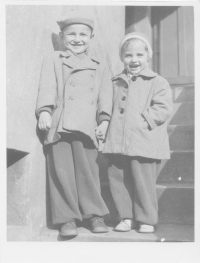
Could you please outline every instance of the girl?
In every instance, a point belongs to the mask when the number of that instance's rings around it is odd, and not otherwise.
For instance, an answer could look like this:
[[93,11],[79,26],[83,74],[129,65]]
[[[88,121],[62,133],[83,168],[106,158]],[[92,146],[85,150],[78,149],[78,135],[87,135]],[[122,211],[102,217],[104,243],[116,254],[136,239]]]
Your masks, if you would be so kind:
[[[107,154],[110,163],[108,174],[111,192],[117,209],[122,220],[115,228],[116,231],[129,231],[135,227],[135,223],[138,222],[139,226],[138,232],[154,232],[154,227],[158,221],[158,205],[156,193],[156,180],[161,159],[170,159],[169,143],[167,131],[167,120],[172,112],[172,100],[170,87],[166,79],[149,69],[148,63],[152,57],[152,49],[146,36],[136,31],[125,36],[122,40],[120,46],[120,56],[121,60],[124,64],[124,69],[121,74],[113,77],[113,111],[103,152]],[[101,139],[101,127],[96,130],[97,138]]]

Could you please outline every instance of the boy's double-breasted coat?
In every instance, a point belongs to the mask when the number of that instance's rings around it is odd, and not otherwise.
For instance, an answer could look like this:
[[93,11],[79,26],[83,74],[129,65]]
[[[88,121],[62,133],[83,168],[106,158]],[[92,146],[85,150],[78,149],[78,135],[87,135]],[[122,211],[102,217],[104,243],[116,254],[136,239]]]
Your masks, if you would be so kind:
[[167,131],[167,121],[173,110],[171,90],[167,80],[155,73],[147,67],[137,76],[129,80],[125,70],[120,74],[113,78],[114,93],[113,96],[113,111],[111,120],[103,153],[114,153],[132,156],[140,156],[148,158],[163,159],[170,159],[169,142]]
[[89,54],[82,60],[75,56],[71,51],[67,50],[68,51],[57,51],[49,53],[44,57],[42,66],[36,110],[36,115],[39,116],[39,113],[46,107],[48,112],[51,108],[52,122],[50,130],[46,132],[44,144],[48,144],[59,140],[60,138],[59,132],[80,132],[90,137],[93,141],[96,147],[98,147],[98,145],[95,134],[95,129],[97,125],[96,121],[101,113],[105,113],[111,116],[112,108],[112,98],[113,92],[111,78],[111,74],[106,62]]

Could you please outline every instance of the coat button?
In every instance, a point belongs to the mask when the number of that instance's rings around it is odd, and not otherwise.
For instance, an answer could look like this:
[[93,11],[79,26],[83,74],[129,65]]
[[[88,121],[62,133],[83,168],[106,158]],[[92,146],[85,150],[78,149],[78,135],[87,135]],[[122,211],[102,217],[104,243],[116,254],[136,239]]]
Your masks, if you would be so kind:
[[122,98],[122,101],[125,101],[126,99],[126,97],[124,95]]
[[121,108],[120,113],[123,114],[125,110],[123,108],[122,110]]
[[94,105],[94,101],[91,101],[91,105]]
[[90,91],[93,92],[94,88],[91,88]]
[[69,97],[69,100],[74,100],[74,98],[73,97]]

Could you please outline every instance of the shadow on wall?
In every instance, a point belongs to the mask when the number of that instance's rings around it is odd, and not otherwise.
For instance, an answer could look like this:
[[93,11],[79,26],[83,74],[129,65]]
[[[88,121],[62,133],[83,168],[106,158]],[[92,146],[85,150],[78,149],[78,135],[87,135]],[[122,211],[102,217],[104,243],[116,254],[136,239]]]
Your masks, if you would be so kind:
[[51,37],[54,50],[57,51],[64,51],[66,49],[61,40],[59,35],[54,33],[52,33]]
[[23,158],[30,153],[27,152],[19,151],[15,149],[8,149],[7,147],[7,168],[8,168]]

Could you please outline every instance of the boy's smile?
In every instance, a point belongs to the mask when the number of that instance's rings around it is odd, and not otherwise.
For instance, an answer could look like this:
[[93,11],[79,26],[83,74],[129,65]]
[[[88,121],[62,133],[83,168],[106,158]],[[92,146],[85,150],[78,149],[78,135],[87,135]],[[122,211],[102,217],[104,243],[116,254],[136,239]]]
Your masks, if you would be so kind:
[[89,46],[91,40],[93,36],[92,31],[92,29],[86,25],[82,24],[74,24],[72,25],[66,26],[61,34],[62,38],[63,38],[64,44],[66,47],[68,49],[78,54],[85,52]]
[[123,53],[122,56],[122,60],[124,64],[125,69],[131,74],[136,75],[140,73],[147,65],[148,59],[148,53],[145,48],[146,47],[144,43],[140,40],[135,40],[137,41],[132,42]]

